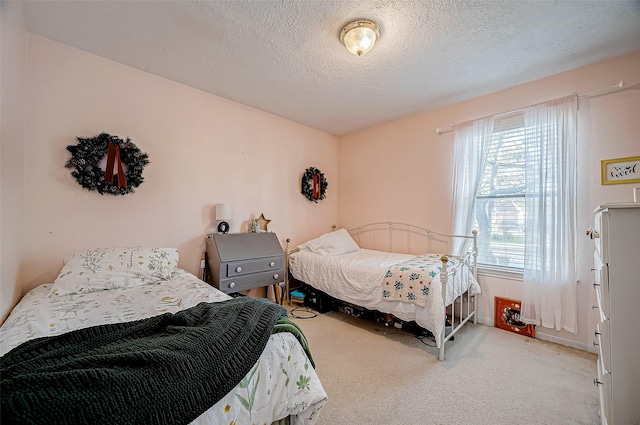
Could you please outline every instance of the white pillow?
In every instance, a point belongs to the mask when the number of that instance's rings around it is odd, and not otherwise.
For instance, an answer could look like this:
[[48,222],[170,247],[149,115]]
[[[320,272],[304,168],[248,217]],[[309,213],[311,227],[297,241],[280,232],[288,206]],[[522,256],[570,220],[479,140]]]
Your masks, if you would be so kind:
[[311,251],[321,255],[340,255],[356,251],[360,249],[346,229],[342,228],[323,235],[298,246],[298,249]]
[[176,248],[159,248],[127,247],[125,248],[108,248],[88,249],[74,252],[64,259],[65,264],[50,290],[49,297],[62,295],[86,293],[112,289],[130,288],[145,285],[153,284],[170,279],[176,270],[179,256]]

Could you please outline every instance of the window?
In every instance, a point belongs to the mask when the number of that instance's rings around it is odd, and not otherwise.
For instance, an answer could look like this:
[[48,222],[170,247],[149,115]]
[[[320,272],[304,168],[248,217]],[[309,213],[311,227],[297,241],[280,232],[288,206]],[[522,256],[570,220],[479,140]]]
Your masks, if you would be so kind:
[[496,267],[522,270],[524,266],[525,226],[525,137],[524,116],[520,113],[496,120],[488,149],[486,161],[476,199],[474,228],[479,230],[478,238],[479,252],[478,262],[480,266]]
[[[500,277],[521,276],[523,284],[521,321],[576,333],[576,278],[575,267],[576,241],[576,96],[570,95],[525,108],[521,112],[499,117],[487,117],[463,123],[454,127],[453,213],[453,226],[455,234],[468,234],[475,226],[478,230],[478,265],[489,270],[498,270]],[[451,250],[456,253],[465,253],[469,244],[453,241]]]

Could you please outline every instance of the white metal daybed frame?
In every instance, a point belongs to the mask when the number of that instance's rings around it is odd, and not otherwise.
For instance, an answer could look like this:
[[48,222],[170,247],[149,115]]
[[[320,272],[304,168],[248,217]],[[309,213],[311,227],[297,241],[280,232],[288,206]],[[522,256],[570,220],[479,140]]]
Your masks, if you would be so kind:
[[[414,233],[426,237],[430,251],[431,241],[435,236],[446,238],[450,241],[455,238],[472,239],[472,247],[464,256],[460,264],[451,270],[447,269],[448,258],[445,254],[441,257],[442,265],[442,271],[440,275],[442,286],[441,296],[446,310],[447,306],[446,299],[447,283],[450,276],[455,283],[456,274],[471,270],[472,276],[477,278],[477,258],[478,254],[477,237],[477,230],[473,230],[471,235],[454,235],[435,232],[429,229],[410,224],[399,222],[388,221],[372,223],[346,230],[351,234],[356,235],[360,244],[361,233],[368,231],[381,231],[386,230],[380,226],[386,226],[389,232],[389,252],[392,252],[393,239],[392,235],[394,230]],[[469,289],[452,301],[450,315],[451,331],[446,333],[447,324],[445,323],[441,332],[438,357],[440,361],[444,361],[445,345],[464,324],[473,318],[473,323],[477,325],[477,295],[471,295]],[[288,271],[285,270],[285,295],[290,303]],[[286,239],[286,266],[288,268],[289,255],[297,250],[289,250],[290,239]],[[458,311],[456,316],[456,303],[458,303]],[[337,226],[333,225],[333,231]],[[462,267],[466,265],[468,269]],[[466,309],[464,306],[466,300]]]

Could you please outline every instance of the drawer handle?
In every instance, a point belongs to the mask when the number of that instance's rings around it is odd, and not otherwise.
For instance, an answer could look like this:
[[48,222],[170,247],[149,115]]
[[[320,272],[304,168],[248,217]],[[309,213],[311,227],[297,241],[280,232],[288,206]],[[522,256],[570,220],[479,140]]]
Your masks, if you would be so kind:
[[593,283],[593,287],[596,288],[600,286],[601,286],[601,285],[597,283]]
[[239,267],[236,267],[235,271],[238,272],[238,273],[242,271],[242,267],[238,266]]
[[273,277],[274,279],[278,279],[279,277],[279,275],[278,274],[274,274]]
[[596,331],[595,330],[594,334],[597,338],[598,335],[601,335],[601,333]]
[[600,345],[595,341],[593,341],[593,345],[594,347],[598,347]]
[[275,261],[274,263],[273,261],[269,263],[270,268],[271,267],[274,267],[275,265]]
[[234,288],[235,286],[235,282],[230,282],[229,284],[229,288]]
[[592,308],[592,310],[594,310],[598,309],[598,306],[597,305],[593,305]]
[[597,386],[604,384],[597,379],[599,378],[594,378],[593,382],[596,387],[599,387]]

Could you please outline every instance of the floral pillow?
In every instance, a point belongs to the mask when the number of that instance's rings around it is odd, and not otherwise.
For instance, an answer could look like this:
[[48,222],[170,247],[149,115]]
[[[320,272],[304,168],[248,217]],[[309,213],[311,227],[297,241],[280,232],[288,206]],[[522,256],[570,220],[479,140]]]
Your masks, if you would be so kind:
[[56,279],[49,293],[49,297],[62,295],[95,292],[104,290],[130,288],[145,285],[153,284],[170,279],[176,270],[179,256],[176,248],[159,248],[127,247],[125,248],[108,248],[88,249],[74,252],[64,259],[65,265]]

